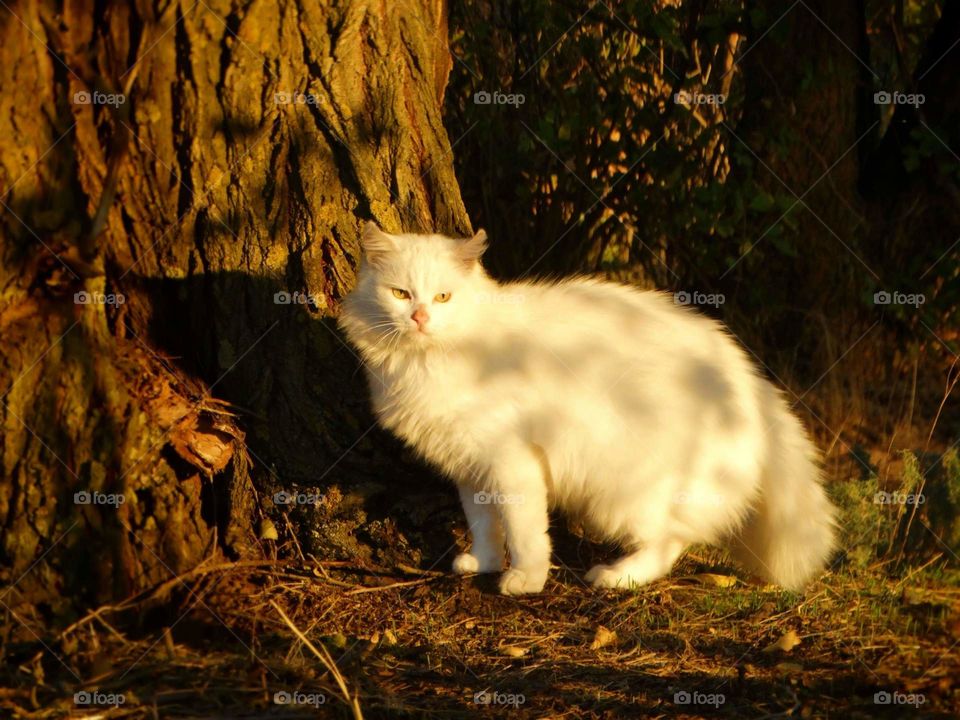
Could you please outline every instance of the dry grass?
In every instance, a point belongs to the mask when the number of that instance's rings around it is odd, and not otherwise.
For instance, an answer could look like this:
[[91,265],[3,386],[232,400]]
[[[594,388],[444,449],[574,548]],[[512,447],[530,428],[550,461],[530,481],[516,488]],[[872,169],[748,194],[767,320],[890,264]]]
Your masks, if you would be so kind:
[[[31,635],[9,617],[3,652],[6,660],[0,706],[6,716],[32,718],[91,716],[106,718],[207,717],[468,717],[481,713],[495,717],[615,718],[620,717],[857,717],[950,716],[958,711],[960,667],[960,590],[943,571],[942,557],[892,576],[887,562],[861,568],[843,561],[802,596],[738,581],[726,588],[733,574],[720,554],[706,548],[686,555],[670,577],[628,594],[586,588],[580,579],[584,568],[558,567],[543,594],[524,598],[499,597],[492,577],[456,579],[443,573],[355,566],[345,562],[281,562],[202,568],[184,577],[164,603],[157,595],[88,615],[61,632]],[[123,693],[125,702],[117,707],[78,708],[74,692]],[[920,708],[874,704],[876,692],[923,695]],[[313,705],[276,704],[277,692],[298,693]],[[42,617],[20,618],[35,629],[43,627]],[[677,703],[684,691],[701,703]],[[794,635],[800,644],[780,643]]]
[[[288,516],[277,516],[284,544],[275,551],[280,560],[212,561],[138,596],[66,621],[11,594],[4,602],[19,613],[2,618],[0,642],[5,662],[0,671],[0,718],[200,718],[267,717],[408,718],[437,717],[585,718],[960,717],[960,557],[960,461],[955,453],[899,456],[876,475],[849,455],[830,489],[843,510],[843,551],[828,572],[801,595],[751,583],[717,550],[697,547],[685,555],[667,578],[628,594],[585,587],[583,573],[609,551],[554,526],[556,565],[544,593],[517,599],[498,595],[494,576],[456,578],[445,572],[452,556],[451,529],[462,546],[463,524],[452,491],[448,510],[432,509],[429,523],[416,514],[427,488],[389,499],[384,518],[410,519],[407,528],[367,517],[366,535],[399,552],[373,554],[379,560],[339,559],[317,559],[297,543],[298,527]],[[873,498],[880,488],[929,496],[918,514],[915,506],[878,507]],[[80,706],[74,699],[77,692],[99,693],[99,704]],[[901,703],[877,704],[876,693],[886,693]]]

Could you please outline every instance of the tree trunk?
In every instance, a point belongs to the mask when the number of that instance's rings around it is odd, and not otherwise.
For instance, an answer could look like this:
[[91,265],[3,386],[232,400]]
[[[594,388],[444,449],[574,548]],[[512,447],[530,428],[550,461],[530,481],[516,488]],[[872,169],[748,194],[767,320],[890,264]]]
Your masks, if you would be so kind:
[[[67,1],[58,9],[32,2],[12,3],[0,13],[3,135],[0,322],[3,462],[0,502],[4,583],[17,583],[1,600],[9,607],[47,602],[54,611],[114,599],[155,585],[215,554],[237,557],[259,553],[257,525],[271,505],[263,492],[343,479],[357,464],[337,459],[366,436],[371,421],[355,361],[328,320],[354,281],[360,220],[371,216],[387,228],[468,233],[470,229],[453,172],[450,145],[441,121],[441,102],[450,66],[443,0],[328,3],[318,0],[260,3],[237,0],[104,2]],[[127,101],[107,105],[120,92]]]
[[[772,209],[769,221],[762,224],[759,235],[745,238],[742,253],[756,242],[769,243],[783,250],[783,264],[763,269],[778,278],[795,277],[799,282],[783,284],[789,304],[799,307],[820,307],[837,299],[823,297],[824,287],[847,293],[868,270],[856,260],[859,216],[858,157],[863,143],[868,142],[872,123],[863,128],[859,111],[863,94],[869,90],[870,71],[867,67],[860,8],[854,0],[839,3],[815,2],[794,5],[787,1],[756,5],[763,19],[752,30],[740,56],[740,66],[746,78],[745,114],[737,132],[747,146],[746,157],[763,163],[754,169],[755,182],[770,193],[787,197],[792,210]],[[798,226],[804,245],[796,247],[781,246],[782,222]],[[836,257],[839,262],[825,262],[825,257]],[[749,266],[749,252],[743,258]]]
[[[727,293],[740,295],[742,303],[760,309],[749,324],[764,331],[765,338],[748,338],[748,344],[769,348],[809,348],[802,357],[767,358],[774,367],[793,367],[797,377],[820,378],[865,329],[857,319],[862,296],[880,280],[874,267],[865,261],[863,204],[858,193],[860,152],[871,142],[876,123],[863,119],[864,99],[871,92],[872,73],[865,41],[862,7],[854,0],[836,3],[822,1],[794,4],[785,0],[771,3],[747,3],[747,44],[740,49],[738,67],[744,73],[746,93],[736,139],[731,139],[741,160],[732,173],[750,179],[758,194],[779,199],[753,222],[731,248]],[[798,328],[798,318],[831,319],[831,327],[843,328],[844,337],[828,337],[820,323],[806,323]]]

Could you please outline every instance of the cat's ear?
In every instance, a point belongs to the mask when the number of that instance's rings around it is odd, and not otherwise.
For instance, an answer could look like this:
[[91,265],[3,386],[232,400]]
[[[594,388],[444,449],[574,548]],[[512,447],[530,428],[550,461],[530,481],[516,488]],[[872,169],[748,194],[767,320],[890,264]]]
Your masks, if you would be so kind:
[[370,264],[376,264],[383,259],[385,255],[397,249],[395,238],[380,229],[374,221],[368,221],[363,228],[361,238],[361,243],[365,257]]
[[461,241],[457,249],[457,254],[460,260],[468,267],[472,267],[481,257],[487,248],[487,237],[485,231],[481,229],[472,237]]

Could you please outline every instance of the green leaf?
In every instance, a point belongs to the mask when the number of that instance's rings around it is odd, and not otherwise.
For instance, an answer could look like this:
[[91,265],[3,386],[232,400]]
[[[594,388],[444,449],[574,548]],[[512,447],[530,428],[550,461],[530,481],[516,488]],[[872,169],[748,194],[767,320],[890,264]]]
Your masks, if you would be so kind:
[[760,191],[751,198],[749,206],[751,210],[764,213],[770,211],[776,204],[775,198],[771,194],[761,191]]

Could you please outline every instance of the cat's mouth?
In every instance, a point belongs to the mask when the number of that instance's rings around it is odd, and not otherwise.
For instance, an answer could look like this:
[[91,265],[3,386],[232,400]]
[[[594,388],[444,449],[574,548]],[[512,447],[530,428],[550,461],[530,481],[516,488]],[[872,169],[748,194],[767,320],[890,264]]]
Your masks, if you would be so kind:
[[416,339],[416,341],[422,341],[428,338],[432,337],[432,333],[429,329],[422,327],[411,327],[408,331],[407,335]]

